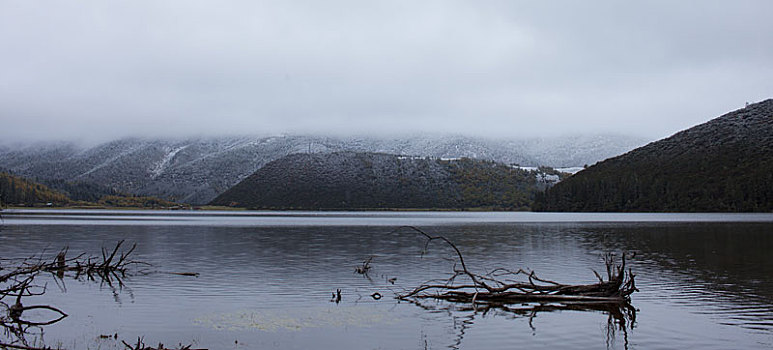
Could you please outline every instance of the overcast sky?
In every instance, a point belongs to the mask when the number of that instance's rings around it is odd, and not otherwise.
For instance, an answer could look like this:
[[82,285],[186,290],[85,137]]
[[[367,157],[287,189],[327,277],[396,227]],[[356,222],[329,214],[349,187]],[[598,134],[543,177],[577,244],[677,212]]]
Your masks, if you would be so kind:
[[68,1],[0,0],[0,137],[6,141],[83,138],[97,140],[133,135],[155,136],[209,134],[324,133],[349,134],[429,131],[494,136],[533,136],[551,134],[610,132],[660,138],[743,106],[745,102],[773,98],[773,1],[458,1],[286,0],[206,1],[186,0]]

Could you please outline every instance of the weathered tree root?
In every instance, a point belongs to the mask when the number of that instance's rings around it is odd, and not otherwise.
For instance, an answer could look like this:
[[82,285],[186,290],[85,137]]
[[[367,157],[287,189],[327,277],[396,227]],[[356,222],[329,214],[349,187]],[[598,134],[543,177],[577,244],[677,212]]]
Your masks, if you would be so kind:
[[[431,241],[440,240],[449,245],[457,254],[461,269],[454,269],[454,274],[446,280],[437,280],[429,281],[409,291],[397,295],[397,299],[423,299],[427,298],[475,304],[491,303],[506,304],[524,302],[543,302],[628,303],[633,292],[637,291],[634,280],[635,276],[630,269],[626,270],[626,253],[622,255],[620,266],[616,264],[613,254],[606,254],[605,259],[608,280],[603,279],[598,273],[594,272],[599,281],[595,284],[579,285],[567,285],[544,279],[538,277],[534,271],[526,271],[522,269],[515,271],[499,268],[483,275],[474,273],[469,270],[458,247],[444,236],[432,236],[413,226],[402,226],[413,230],[426,237],[425,250]],[[466,278],[469,282],[462,284],[455,284],[456,278]]]

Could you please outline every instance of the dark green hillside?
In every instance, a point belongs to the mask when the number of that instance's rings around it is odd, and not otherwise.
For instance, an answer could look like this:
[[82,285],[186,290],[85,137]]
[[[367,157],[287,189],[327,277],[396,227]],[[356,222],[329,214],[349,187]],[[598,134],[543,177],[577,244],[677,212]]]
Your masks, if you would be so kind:
[[454,160],[407,157],[385,154],[341,152],[326,154],[293,154],[269,163],[241,182],[216,198],[211,204],[264,209],[377,209],[400,208],[456,208],[528,209],[540,187],[535,173],[491,162],[466,159]]
[[[450,169],[451,175],[450,181],[455,185],[456,190],[461,194],[459,208],[480,208],[491,207],[521,210],[529,210],[536,195],[540,190],[541,186],[536,181],[534,172],[517,169],[501,164],[490,161],[483,161],[464,158],[457,161],[445,162]],[[550,172],[557,175],[557,172]]]
[[97,184],[88,182],[84,182],[68,181],[60,179],[40,179],[40,183],[65,194],[71,199],[77,201],[97,202],[102,198],[106,196],[126,196],[123,193],[107,186]]
[[773,212],[773,100],[767,100],[727,114],[625,154],[599,163],[568,178],[539,196],[534,209],[545,211],[647,211],[672,212]]

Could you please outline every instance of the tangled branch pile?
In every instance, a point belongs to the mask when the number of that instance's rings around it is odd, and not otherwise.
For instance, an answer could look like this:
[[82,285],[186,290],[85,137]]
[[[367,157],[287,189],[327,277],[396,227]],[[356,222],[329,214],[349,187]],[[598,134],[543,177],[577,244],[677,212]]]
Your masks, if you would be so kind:
[[[73,278],[87,277],[90,281],[98,279],[109,284],[114,280],[122,285],[121,278],[126,276],[128,266],[145,263],[129,260],[129,255],[134,251],[136,244],[126,251],[119,251],[124,241],[119,241],[111,251],[103,248],[101,257],[88,256],[81,254],[72,258],[67,258],[68,248],[63,248],[53,259],[46,259],[43,253],[22,259],[0,259],[0,310],[0,326],[9,336],[13,335],[16,340],[9,344],[0,341],[0,348],[35,349],[27,344],[25,337],[31,327],[38,327],[53,324],[60,321],[68,316],[65,312],[55,307],[47,305],[26,305],[22,302],[22,298],[41,295],[45,294],[46,286],[34,285],[34,279],[42,273],[52,273],[56,278],[63,279],[66,273],[71,273]],[[37,309],[44,309],[52,312],[55,316],[49,320],[41,321],[32,321],[24,318],[24,312]]]
[[149,265],[145,263],[127,259],[136,247],[136,243],[127,251],[118,252],[124,241],[120,240],[111,251],[102,247],[102,257],[88,256],[84,253],[71,258],[67,258],[68,248],[63,248],[52,260],[46,260],[42,254],[24,259],[5,259],[6,265],[15,266],[11,272],[0,276],[0,284],[6,280],[20,276],[33,277],[42,272],[48,272],[56,274],[61,279],[66,272],[73,272],[76,279],[84,276],[92,280],[99,279],[109,281],[115,279],[119,281],[121,277],[126,277],[127,269],[130,265]]
[[[626,303],[630,301],[630,295],[638,290],[635,285],[634,276],[630,268],[626,271],[626,257],[623,253],[620,265],[616,264],[613,254],[608,254],[605,258],[607,277],[606,281],[594,270],[598,283],[583,285],[567,285],[538,277],[534,271],[527,271],[520,269],[516,271],[500,268],[485,274],[475,274],[468,268],[460,251],[453,243],[443,236],[432,236],[413,226],[405,226],[426,237],[425,249],[433,240],[441,240],[455,250],[461,269],[455,268],[453,275],[447,279],[428,281],[414,289],[398,295],[398,299],[419,299],[426,298],[446,300],[456,302],[490,303],[547,302],[585,302]],[[457,279],[466,281],[463,283],[456,283]]]

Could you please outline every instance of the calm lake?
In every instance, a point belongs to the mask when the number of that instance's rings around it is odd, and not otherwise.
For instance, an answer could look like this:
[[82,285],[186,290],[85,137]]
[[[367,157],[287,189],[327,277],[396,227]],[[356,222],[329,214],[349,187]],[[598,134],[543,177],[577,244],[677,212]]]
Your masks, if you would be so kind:
[[[142,336],[148,346],[162,342],[169,347],[192,344],[194,348],[225,349],[509,349],[513,348],[642,349],[700,348],[705,349],[773,348],[773,214],[596,214],[425,212],[190,212],[67,210],[4,210],[0,234],[0,258],[19,258],[43,252],[48,258],[67,245],[71,255],[82,252],[100,256],[100,247],[112,247],[120,240],[138,244],[132,258],[152,264],[151,274],[137,274],[124,279],[123,286],[43,275],[35,282],[48,285],[45,295],[25,298],[27,304],[53,304],[71,315],[59,323],[43,327],[41,335],[46,345],[74,349],[123,349],[122,340],[132,343]],[[449,277],[457,259],[449,247],[434,241],[423,255],[424,238],[401,225],[414,225],[429,233],[443,235],[460,247],[469,268],[481,273],[498,267],[532,269],[541,277],[565,283],[594,283],[594,271],[604,271],[603,255],[608,252],[635,252],[630,264],[640,291],[631,295],[636,317],[613,310],[572,309],[559,305],[517,304],[505,309],[476,310],[467,305],[428,301],[419,305],[394,299],[395,293],[415,287],[426,280]],[[368,277],[355,273],[355,267],[373,256]],[[331,302],[331,292],[342,290],[341,303]],[[199,277],[174,275],[167,272],[197,272]],[[370,297],[375,291],[385,296],[378,301]],[[9,334],[2,333],[0,339],[9,342]]]

